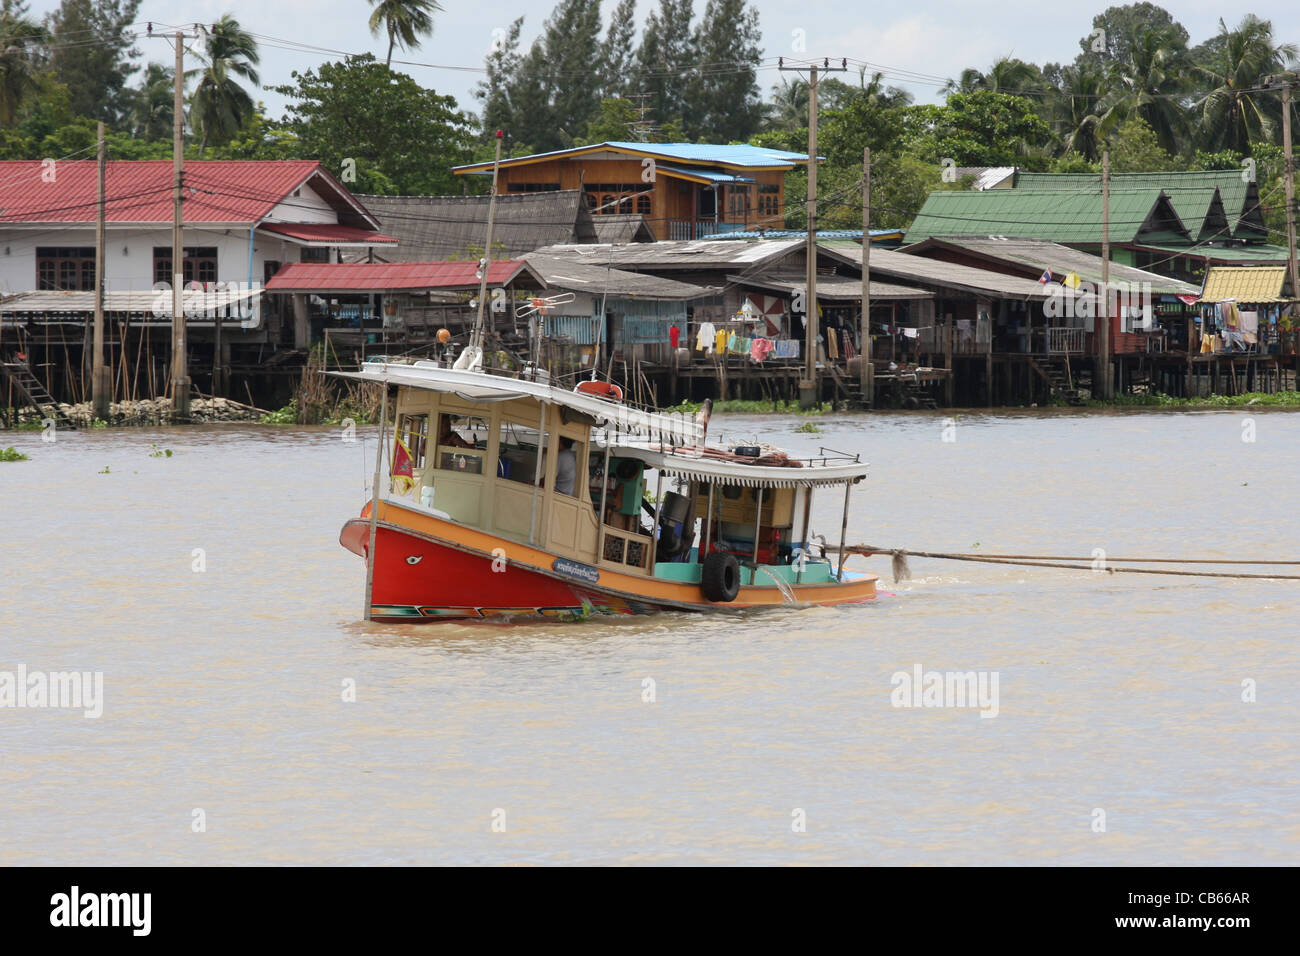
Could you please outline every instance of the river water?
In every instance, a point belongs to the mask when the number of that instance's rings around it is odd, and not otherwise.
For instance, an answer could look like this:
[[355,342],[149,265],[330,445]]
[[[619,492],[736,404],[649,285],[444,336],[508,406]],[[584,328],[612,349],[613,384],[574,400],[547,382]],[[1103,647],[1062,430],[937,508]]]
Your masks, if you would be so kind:
[[[361,622],[365,566],[335,543],[339,526],[363,504],[375,433],[349,444],[335,428],[214,427],[67,433],[46,444],[33,432],[3,434],[33,460],[0,465],[0,491],[7,542],[0,556],[0,671],[102,671],[104,714],[0,707],[0,864],[813,863],[918,864],[1293,864],[1300,855],[1298,582],[1154,577],[911,560],[914,580],[894,585],[886,558],[850,559],[881,574],[884,596],[872,606],[711,616],[670,615],[566,624],[370,625]],[[800,417],[716,417],[714,428],[808,452],[822,445],[863,453],[874,469],[855,496],[849,540],[920,550],[1300,559],[1300,415],[1240,411],[1203,413],[964,413],[954,422],[932,413],[826,416],[821,434],[797,433]],[[894,675],[917,669],[997,678],[996,717],[971,707],[894,707]],[[815,516],[830,541],[839,538],[838,496],[823,493]]]

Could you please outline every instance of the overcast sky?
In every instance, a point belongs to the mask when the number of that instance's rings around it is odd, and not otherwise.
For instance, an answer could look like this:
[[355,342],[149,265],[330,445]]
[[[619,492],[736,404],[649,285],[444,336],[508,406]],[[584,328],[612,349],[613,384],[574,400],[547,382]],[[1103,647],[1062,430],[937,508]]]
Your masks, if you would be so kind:
[[[1093,16],[1112,4],[1099,0],[1088,3],[1044,3],[1040,0],[910,0],[906,2],[872,3],[819,0],[757,0],[765,56],[852,57],[869,61],[885,72],[889,83],[907,88],[919,102],[937,102],[940,83],[908,78],[909,73],[948,78],[969,65],[984,69],[997,58],[1010,54],[1035,63],[1071,61],[1078,52],[1078,40],[1089,33]],[[371,5],[363,0],[144,0],[138,16],[156,23],[208,22],[230,11],[246,29],[267,38],[286,39],[348,53],[371,51],[382,60],[387,43],[369,35],[366,25]],[[400,66],[422,85],[455,97],[463,108],[476,112],[479,104],[472,94],[494,34],[523,13],[525,47],[536,36],[554,4],[551,0],[440,0],[445,10],[435,16],[435,31],[418,50],[393,56],[436,66]],[[1214,34],[1221,15],[1233,26],[1247,10],[1272,21],[1278,39],[1300,43],[1300,6],[1281,0],[1255,0],[1245,5],[1197,0],[1162,3],[1189,32],[1194,44]],[[303,71],[337,55],[279,49],[263,38],[261,73],[265,85],[288,83],[291,70]],[[169,47],[157,39],[139,42],[145,59],[170,62]],[[282,114],[283,98],[265,91],[257,92],[273,117]],[[780,78],[774,64],[758,73],[764,96]],[[32,14],[40,16],[57,6],[56,0],[31,0]],[[638,23],[658,1],[638,0]],[[797,31],[803,31],[806,52],[795,51]],[[618,1],[603,0],[606,20]],[[701,14],[707,0],[695,0],[696,17]]]

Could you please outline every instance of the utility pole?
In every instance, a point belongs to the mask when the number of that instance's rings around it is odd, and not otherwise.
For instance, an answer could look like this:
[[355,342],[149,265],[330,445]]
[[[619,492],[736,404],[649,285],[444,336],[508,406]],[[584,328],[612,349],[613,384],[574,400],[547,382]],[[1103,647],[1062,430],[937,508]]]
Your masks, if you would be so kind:
[[1285,193],[1288,248],[1288,277],[1290,285],[1290,293],[1293,298],[1300,297],[1300,284],[1298,280],[1295,207],[1294,164],[1292,141],[1291,116],[1291,95],[1294,79],[1293,75],[1287,77],[1282,89],[1284,154],[1285,158]]
[[1099,398],[1106,399],[1112,398],[1112,380],[1110,344],[1110,328],[1111,318],[1108,292],[1110,247],[1109,226],[1110,222],[1109,203],[1110,180],[1109,151],[1102,152],[1102,171],[1101,194],[1102,211],[1101,284],[1094,323],[1097,334],[1098,356],[1096,379],[1093,392],[1099,391]]
[[97,176],[95,286],[93,321],[92,394],[92,416],[105,421],[110,416],[111,391],[111,377],[104,361],[104,300],[105,278],[106,180],[106,160],[105,125],[101,120],[97,127]]
[[495,136],[496,142],[492,186],[489,204],[486,241],[484,253],[480,261],[480,285],[477,306],[476,322],[470,345],[481,350],[485,347],[486,330],[484,313],[488,282],[488,276],[491,259],[498,185],[499,166],[503,136],[503,130],[497,130]]
[[183,153],[184,97],[183,34],[179,30],[174,34],[175,50],[174,83],[173,162],[172,295],[172,409],[176,419],[187,420],[190,416],[190,381],[188,376],[186,331],[183,301],[183,260],[184,256],[182,223],[183,215]]
[[847,72],[847,62],[843,59],[839,67],[829,67],[829,59],[825,59],[821,68],[814,64],[786,67],[781,57],[777,63],[780,71],[798,71],[805,68],[809,69],[809,118],[807,170],[808,174],[807,201],[806,285],[804,299],[805,331],[805,361],[804,376],[799,385],[801,407],[810,408],[817,404],[819,397],[819,385],[816,366],[816,344],[819,321],[816,292],[817,265],[816,216],[817,192],[817,135],[818,119],[817,92],[819,72]]
[[870,150],[868,146],[864,149],[863,172],[863,221],[861,313],[859,372],[861,397],[865,406],[871,409],[874,405],[874,372],[870,323]]

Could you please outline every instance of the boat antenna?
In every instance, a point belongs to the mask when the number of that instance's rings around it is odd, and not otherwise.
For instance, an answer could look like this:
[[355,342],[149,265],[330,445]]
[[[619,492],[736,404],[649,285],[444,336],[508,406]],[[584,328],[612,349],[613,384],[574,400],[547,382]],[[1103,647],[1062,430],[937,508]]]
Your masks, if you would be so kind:
[[493,236],[498,187],[499,166],[503,136],[503,131],[498,129],[495,134],[495,155],[489,205],[486,241],[483,254],[479,261],[478,277],[480,281],[476,319],[469,347],[482,351],[486,337],[485,316],[485,303],[487,292],[489,265],[492,257]]

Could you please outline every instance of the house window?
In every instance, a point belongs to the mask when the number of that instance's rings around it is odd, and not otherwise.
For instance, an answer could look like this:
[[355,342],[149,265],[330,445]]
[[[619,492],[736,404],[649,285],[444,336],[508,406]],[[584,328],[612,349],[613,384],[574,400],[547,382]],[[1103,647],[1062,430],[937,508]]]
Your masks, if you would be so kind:
[[595,215],[629,214],[634,213],[649,214],[651,209],[650,192],[652,188],[649,184],[626,183],[585,184],[584,189],[589,210]]
[[775,185],[758,185],[758,214],[763,217],[776,217],[781,215],[780,204],[780,187]]
[[300,262],[307,263],[328,263],[330,260],[330,247],[301,247]]
[[[210,283],[217,282],[217,247],[184,247],[183,252],[184,257],[182,265],[183,282],[187,284],[191,282]],[[172,247],[153,247],[154,283],[171,285],[173,277]]]
[[727,193],[728,199],[728,213],[730,218],[742,220],[746,218],[749,201],[749,187],[732,185],[728,189]]
[[529,193],[559,191],[561,187],[559,183],[511,183],[507,185],[507,192],[512,193]]
[[37,287],[41,290],[68,291],[93,291],[95,274],[95,247],[37,247],[36,252],[37,276]]

